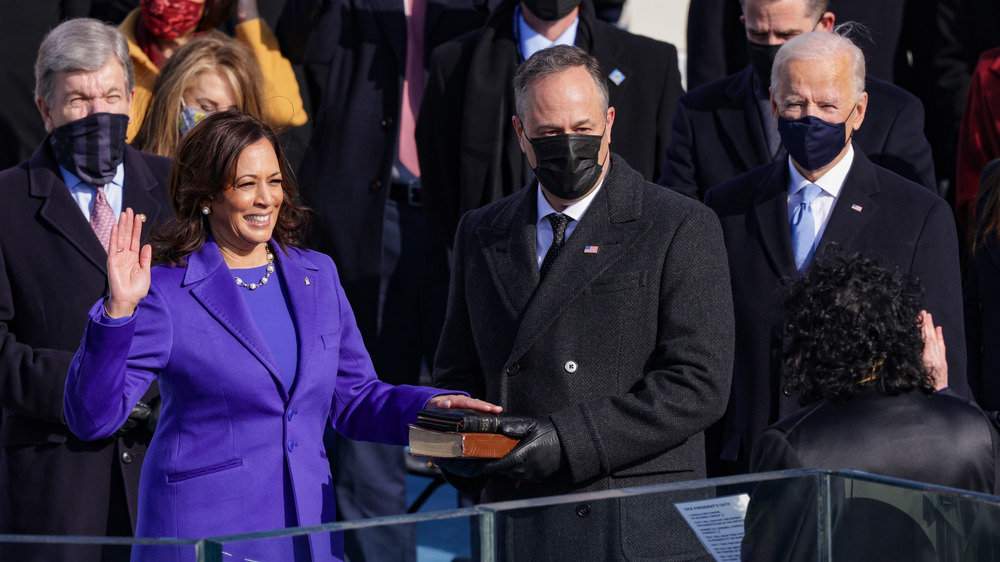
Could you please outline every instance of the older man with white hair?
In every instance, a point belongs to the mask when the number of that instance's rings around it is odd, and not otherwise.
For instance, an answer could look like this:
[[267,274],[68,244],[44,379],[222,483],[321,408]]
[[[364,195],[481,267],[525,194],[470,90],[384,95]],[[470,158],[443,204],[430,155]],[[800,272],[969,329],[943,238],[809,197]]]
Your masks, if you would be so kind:
[[727,414],[708,440],[710,471],[714,474],[745,472],[753,443],[767,425],[798,409],[797,401],[783,390],[780,373],[783,332],[777,312],[788,287],[806,271],[814,254],[833,243],[919,277],[926,291],[926,308],[944,330],[952,391],[964,396],[969,393],[965,375],[965,352],[957,236],[952,215],[945,201],[921,186],[876,165],[854,146],[853,136],[864,124],[870,106],[864,89],[865,65],[862,51],[839,33],[809,32],[790,39],[778,50],[771,76],[771,111],[789,158],[754,169],[707,192],[706,203],[720,216],[730,265],[737,332],[732,394]]
[[[85,330],[88,309],[107,292],[107,252],[111,226],[128,206],[152,222],[171,213],[165,190],[170,159],[140,153],[124,144],[135,82],[126,39],[116,28],[90,18],[65,21],[49,33],[40,46],[36,64],[36,101],[47,135],[30,159],[0,173],[3,204],[0,208],[0,444],[0,534],[34,534],[131,536],[134,532],[140,468],[151,433],[150,413],[159,399],[155,389],[148,392],[125,425],[113,437],[86,443],[72,435],[66,426],[62,407],[65,382],[71,360]],[[0,560],[90,561],[128,560],[128,548],[73,545],[0,543]]]

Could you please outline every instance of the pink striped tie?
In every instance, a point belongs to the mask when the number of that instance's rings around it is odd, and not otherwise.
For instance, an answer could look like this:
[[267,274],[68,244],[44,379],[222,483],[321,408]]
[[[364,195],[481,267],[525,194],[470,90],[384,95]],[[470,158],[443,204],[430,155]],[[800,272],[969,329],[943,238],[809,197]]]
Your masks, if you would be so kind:
[[404,77],[399,135],[399,160],[415,177],[420,175],[416,144],[414,134],[416,118],[420,107],[424,87],[423,50],[423,29],[426,11],[426,0],[409,0],[410,12],[407,19],[407,35],[405,76]]
[[115,214],[107,200],[103,186],[97,186],[95,198],[94,196],[90,216],[90,223],[95,233],[102,244],[106,252],[108,251],[112,227],[115,221]]

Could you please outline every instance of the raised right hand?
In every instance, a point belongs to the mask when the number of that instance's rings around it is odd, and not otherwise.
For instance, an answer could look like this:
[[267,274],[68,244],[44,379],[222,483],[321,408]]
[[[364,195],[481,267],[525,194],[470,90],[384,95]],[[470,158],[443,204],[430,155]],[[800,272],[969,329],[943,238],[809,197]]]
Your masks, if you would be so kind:
[[152,250],[150,245],[141,246],[141,235],[142,221],[136,219],[131,208],[127,208],[120,216],[118,223],[112,226],[107,263],[110,295],[105,307],[106,314],[114,319],[131,315],[135,310],[139,302],[148,292],[151,280],[150,273]]

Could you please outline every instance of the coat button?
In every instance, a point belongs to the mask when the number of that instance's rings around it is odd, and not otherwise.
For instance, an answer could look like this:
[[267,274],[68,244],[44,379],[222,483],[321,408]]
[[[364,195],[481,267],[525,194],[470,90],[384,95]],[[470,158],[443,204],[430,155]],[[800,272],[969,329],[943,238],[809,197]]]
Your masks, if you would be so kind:
[[509,376],[514,376],[518,374],[520,370],[520,367],[518,363],[514,363],[506,368],[505,373]]
[[584,518],[589,516],[592,510],[588,504],[582,504],[576,507],[576,513],[579,517]]
[[292,421],[293,417],[297,412],[298,411],[294,409],[290,409],[287,414],[287,419],[288,421]]
[[381,181],[377,180],[374,180],[370,183],[369,187],[370,191],[375,192],[377,192],[381,187]]
[[297,443],[293,440],[288,440],[287,444],[287,448],[289,452],[293,451]]
[[392,117],[385,117],[380,121],[380,125],[383,129],[387,129],[391,127],[394,123],[394,121]]
[[578,368],[577,362],[571,360],[564,363],[564,369],[566,372],[571,374],[576,372]]
[[132,463],[134,459],[132,455],[128,452],[126,451],[121,454],[121,459],[124,464],[128,464]]

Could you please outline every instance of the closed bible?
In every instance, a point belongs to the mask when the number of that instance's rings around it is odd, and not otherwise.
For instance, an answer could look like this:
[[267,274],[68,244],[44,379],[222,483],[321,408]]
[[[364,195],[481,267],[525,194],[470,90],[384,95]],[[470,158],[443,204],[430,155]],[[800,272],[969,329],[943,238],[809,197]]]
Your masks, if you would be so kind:
[[519,440],[499,433],[489,433],[437,431],[410,424],[409,429],[409,454],[416,456],[424,456],[434,458],[477,458],[490,459],[502,457],[516,446]]

